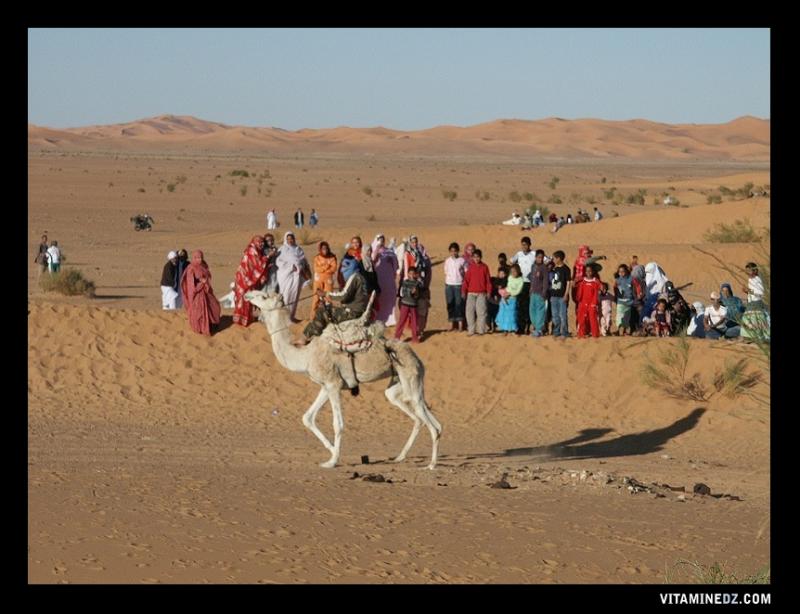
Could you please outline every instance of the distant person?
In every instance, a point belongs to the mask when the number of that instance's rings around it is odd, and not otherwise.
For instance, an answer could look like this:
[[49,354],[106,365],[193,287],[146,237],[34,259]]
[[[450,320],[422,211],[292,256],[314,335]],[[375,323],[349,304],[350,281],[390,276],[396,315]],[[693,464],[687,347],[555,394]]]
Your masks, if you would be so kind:
[[542,216],[541,212],[538,208],[534,213],[532,219],[532,226],[537,227],[544,224],[543,216]]
[[507,286],[510,267],[506,266],[499,266],[495,277],[491,277],[492,288],[487,298],[487,328],[488,332],[495,332],[497,327],[496,320],[499,310],[499,306],[502,299],[508,296]]
[[512,264],[518,264],[520,268],[523,282],[523,288],[516,302],[517,310],[518,308],[517,318],[520,334],[528,334],[530,327],[530,317],[529,313],[530,297],[530,275],[536,259],[536,255],[531,249],[531,239],[527,236],[523,236],[520,240],[520,245],[521,249],[512,257]]
[[452,242],[449,246],[449,257],[445,259],[444,265],[445,285],[445,295],[448,317],[452,331],[464,330],[466,326],[465,317],[465,307],[461,292],[465,271],[465,262],[463,257],[459,256],[460,247],[458,243]]
[[338,269],[338,264],[337,257],[330,250],[329,244],[325,241],[319,242],[318,254],[313,261],[313,271],[314,275],[312,289],[313,293],[310,319],[314,319],[317,310],[321,304],[321,297],[324,293],[333,291]]
[[510,265],[508,261],[507,255],[503,252],[498,254],[498,269],[503,269],[507,277],[510,270]]
[[704,326],[705,312],[705,308],[702,302],[697,301],[692,304],[692,318],[687,329],[687,335],[696,338],[705,338],[705,330]]
[[539,337],[544,334],[545,330],[547,315],[547,306],[549,286],[549,281],[548,268],[544,261],[544,250],[538,249],[535,253],[535,259],[529,276],[530,284],[529,318],[532,331],[530,336]]
[[290,309],[290,318],[295,323],[300,321],[295,316],[302,284],[309,268],[303,249],[297,245],[294,233],[286,232],[284,238],[284,242],[279,250],[276,261],[278,268],[278,282],[285,306]]
[[726,336],[727,326],[727,308],[721,303],[720,296],[717,292],[713,292],[709,295],[712,300],[712,304],[706,307],[704,324],[706,338],[714,339],[718,339]]
[[278,225],[277,216],[274,208],[270,209],[267,215],[267,230],[273,230],[277,229]]
[[574,223],[573,218],[571,214],[567,214],[566,221],[567,224],[572,224]]
[[234,306],[233,323],[246,327],[255,320],[253,305],[244,297],[248,291],[261,289],[266,282],[269,259],[263,252],[264,240],[262,236],[256,235],[252,239],[244,251],[235,275],[234,292]]
[[765,293],[763,281],[759,275],[758,267],[753,261],[746,264],[745,269],[748,276],[748,280],[747,287],[742,289],[747,295],[747,303],[763,303],[764,295]]
[[576,302],[578,302],[577,323],[577,338],[583,338],[589,331],[594,338],[600,337],[599,322],[599,312],[600,302],[599,297],[602,289],[600,280],[595,275],[594,265],[588,264],[585,268],[584,277],[577,286]]
[[660,298],[657,301],[654,309],[650,317],[652,323],[654,335],[658,337],[667,337],[671,336],[671,330],[672,326],[671,321],[671,314],[667,308],[668,304],[665,298]]
[[59,272],[62,255],[61,251],[56,240],[53,240],[47,251],[49,270],[50,274],[54,274]]
[[310,227],[314,228],[318,223],[319,218],[317,213],[315,209],[312,208],[309,217],[309,223]]
[[465,273],[473,263],[472,255],[476,247],[475,243],[471,242],[467,242],[464,247],[463,253],[463,257],[465,262]]
[[631,276],[629,268],[626,264],[620,264],[616,276],[614,287],[614,294],[617,303],[616,318],[617,334],[624,336],[630,333],[632,328],[631,323],[631,314],[634,302],[634,295],[633,280]]
[[601,213],[597,207],[594,207],[594,220],[595,222],[599,221],[604,218],[603,217]]
[[639,264],[631,267],[631,281],[633,296],[632,308],[630,312],[631,333],[637,333],[642,329],[645,317],[644,304],[647,296],[645,267]]
[[396,319],[394,313],[395,301],[398,289],[395,275],[399,264],[394,250],[388,248],[385,244],[385,238],[383,234],[377,234],[371,245],[371,257],[373,265],[373,270],[380,294],[373,305],[376,310],[375,319],[383,322],[388,326],[396,325]]
[[295,227],[299,229],[303,227],[304,223],[304,215],[301,208],[298,208],[294,215],[294,223]]
[[551,212],[548,218],[548,222],[551,223],[555,223],[558,221],[558,217],[556,213],[555,212]]
[[400,311],[399,321],[396,327],[395,339],[400,340],[407,322],[410,325],[413,343],[419,343],[419,337],[417,323],[417,303],[422,287],[422,282],[418,279],[416,267],[412,266],[408,268],[408,274],[401,284],[399,301]]
[[265,279],[265,283],[262,290],[268,292],[278,292],[277,271],[277,266],[275,262],[277,257],[278,249],[275,243],[275,239],[273,233],[268,233],[263,236],[264,244],[262,252],[264,256],[268,258],[267,269],[267,273]]
[[162,309],[167,310],[174,310],[179,308],[178,301],[180,294],[175,288],[177,276],[178,264],[178,254],[174,251],[170,251],[167,256],[167,260],[162,270],[161,286],[162,298]]
[[612,311],[613,311],[614,295],[610,290],[608,282],[601,282],[601,292],[599,296],[600,306],[600,332],[603,337],[611,335]]
[[726,338],[733,338],[739,336],[741,319],[746,309],[744,303],[740,298],[733,295],[731,283],[723,283],[720,288],[721,302],[727,308]]
[[563,340],[569,335],[567,314],[568,304],[570,294],[571,276],[569,267],[564,262],[565,254],[562,250],[558,250],[553,253],[554,268],[550,286],[550,300],[551,314],[553,325],[553,335],[555,338],[562,337]]
[[39,277],[48,270],[48,237],[45,233],[41,238],[41,242],[39,245],[37,254],[34,261],[37,265],[39,269],[38,273]]
[[516,332],[519,330],[517,301],[523,290],[523,279],[520,265],[515,263],[511,267],[504,294],[500,300],[498,313],[495,320],[497,330],[501,331],[506,335],[510,332]]
[[487,298],[492,290],[491,278],[488,266],[482,262],[482,251],[476,248],[472,255],[473,263],[466,272],[462,286],[462,298],[466,298],[466,314],[468,329],[468,336],[479,335],[485,334],[487,322]]
[[181,286],[184,305],[187,311],[190,328],[195,332],[210,337],[212,329],[220,323],[221,307],[213,292],[211,284],[211,273],[204,259],[202,251],[197,250],[192,253],[191,262],[184,272],[181,282]]
[[178,296],[176,300],[176,304],[177,308],[183,308],[183,302],[180,285],[184,272],[190,263],[187,249],[180,249],[177,253],[177,259],[175,281],[173,287]]

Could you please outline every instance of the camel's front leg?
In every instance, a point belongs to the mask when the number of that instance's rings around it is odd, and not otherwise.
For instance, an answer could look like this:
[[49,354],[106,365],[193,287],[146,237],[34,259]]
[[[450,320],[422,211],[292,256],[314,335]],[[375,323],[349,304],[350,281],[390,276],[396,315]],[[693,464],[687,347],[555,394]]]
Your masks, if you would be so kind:
[[305,414],[302,419],[303,424],[321,441],[328,451],[333,451],[334,447],[316,425],[316,415],[328,399],[328,390],[324,387],[322,387],[317,397]]
[[334,441],[331,458],[326,462],[319,465],[324,468],[331,468],[335,467],[339,460],[342,432],[344,427],[342,409],[340,389],[338,385],[331,384],[326,387],[329,400],[331,405],[333,416]]

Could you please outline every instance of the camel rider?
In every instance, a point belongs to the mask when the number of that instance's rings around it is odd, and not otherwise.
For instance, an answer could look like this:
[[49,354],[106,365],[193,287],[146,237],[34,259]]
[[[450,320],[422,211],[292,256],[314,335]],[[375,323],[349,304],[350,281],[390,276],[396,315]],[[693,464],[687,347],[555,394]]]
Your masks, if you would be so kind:
[[360,270],[359,262],[354,258],[347,256],[342,260],[341,271],[345,281],[344,289],[337,292],[320,290],[320,296],[324,301],[325,309],[318,309],[314,318],[305,328],[303,332],[303,338],[294,344],[300,346],[308,344],[314,336],[319,336],[330,322],[339,323],[361,317],[368,305],[369,299],[366,280]]

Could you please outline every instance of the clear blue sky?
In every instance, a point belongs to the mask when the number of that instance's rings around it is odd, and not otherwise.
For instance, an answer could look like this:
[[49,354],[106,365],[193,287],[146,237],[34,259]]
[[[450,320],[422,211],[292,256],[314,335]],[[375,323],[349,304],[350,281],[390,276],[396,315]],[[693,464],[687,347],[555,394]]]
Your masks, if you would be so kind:
[[56,128],[125,122],[161,114],[189,115],[230,124],[280,127],[284,129],[381,126],[411,131],[446,124],[465,126],[501,118],[536,119],[551,117],[623,120],[637,118],[673,123],[722,123],[743,115],[770,117],[770,31],[766,29],[214,29],[30,29],[29,34],[28,122]]

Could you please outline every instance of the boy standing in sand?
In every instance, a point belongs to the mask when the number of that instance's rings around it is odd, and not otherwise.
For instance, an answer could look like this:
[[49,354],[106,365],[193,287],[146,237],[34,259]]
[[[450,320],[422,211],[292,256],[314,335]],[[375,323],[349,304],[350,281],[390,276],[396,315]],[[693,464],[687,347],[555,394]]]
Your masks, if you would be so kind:
[[417,320],[417,305],[419,296],[422,288],[422,284],[418,278],[418,272],[415,266],[408,267],[408,277],[401,283],[399,304],[400,306],[400,315],[398,323],[396,327],[395,339],[400,340],[407,322],[410,324],[412,335],[412,343],[419,343]]
[[518,332],[521,334],[528,334],[530,325],[529,303],[530,297],[530,278],[531,270],[535,262],[535,254],[531,249],[531,239],[527,236],[523,236],[520,241],[521,250],[516,253],[512,259],[512,264],[518,264],[521,270],[521,276],[523,280],[523,288],[517,299],[517,314]]
[[565,340],[568,335],[568,327],[567,312],[571,279],[571,273],[569,267],[564,264],[565,253],[561,250],[557,250],[553,254],[554,267],[552,273],[552,278],[550,288],[550,300],[551,314],[553,325],[553,335],[556,339],[560,337]]
[[466,299],[466,314],[468,330],[468,337],[477,334],[482,335],[486,332],[487,320],[487,298],[492,289],[491,277],[488,266],[482,262],[482,251],[476,248],[472,255],[473,263],[465,273],[461,291],[462,297]]
[[529,315],[532,331],[530,336],[537,337],[542,336],[546,325],[547,311],[547,301],[549,286],[548,266],[544,262],[544,250],[538,249],[535,253],[535,259],[530,274],[530,292]]

